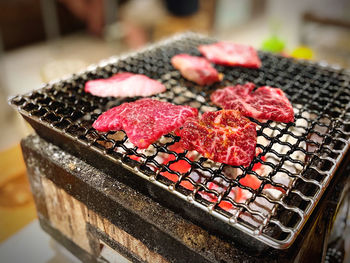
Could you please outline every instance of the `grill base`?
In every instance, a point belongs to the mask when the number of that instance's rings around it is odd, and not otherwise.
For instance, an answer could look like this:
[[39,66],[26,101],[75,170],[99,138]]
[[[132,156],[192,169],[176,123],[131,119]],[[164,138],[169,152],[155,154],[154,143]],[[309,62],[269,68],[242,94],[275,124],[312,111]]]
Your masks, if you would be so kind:
[[85,163],[81,160],[65,152],[37,136],[30,136],[22,141],[22,147],[37,208],[39,219],[43,229],[85,262],[102,260],[101,249],[103,243],[134,261],[145,262],[242,262],[243,259],[249,262],[290,262],[294,261],[303,262],[321,262],[324,256],[325,246],[330,226],[343,188],[348,176],[337,176],[337,180],[329,190],[320,204],[321,208],[317,209],[292,247],[286,250],[278,250],[272,249],[266,250],[261,255],[255,254],[231,241],[206,230],[192,222],[187,220],[137,191]]

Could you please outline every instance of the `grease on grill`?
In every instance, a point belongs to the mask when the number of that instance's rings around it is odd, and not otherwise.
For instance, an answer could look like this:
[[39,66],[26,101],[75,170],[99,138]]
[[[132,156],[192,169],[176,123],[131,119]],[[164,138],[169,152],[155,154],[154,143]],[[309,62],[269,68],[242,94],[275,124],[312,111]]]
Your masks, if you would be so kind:
[[[11,103],[19,108],[21,112],[73,137],[77,141],[82,142],[99,149],[105,154],[141,171],[151,178],[186,196],[189,202],[196,202],[207,208],[209,212],[215,211],[233,225],[242,227],[261,240],[260,236],[269,237],[269,244],[276,247],[290,245],[315,205],[327,182],[331,179],[336,165],[341,159],[347,146],[350,135],[349,84],[350,76],[345,72],[305,62],[297,63],[291,59],[259,52],[262,63],[261,69],[234,68],[215,66],[225,76],[223,81],[210,87],[200,87],[184,79],[170,64],[170,57],[179,53],[200,54],[196,48],[199,44],[210,43],[214,40],[194,37],[188,37],[118,61],[46,87],[31,94],[13,98]],[[178,104],[183,104],[198,108],[201,113],[219,109],[210,103],[209,97],[211,92],[226,85],[244,84],[247,80],[259,86],[268,85],[280,88],[285,92],[295,110],[295,123],[284,124],[268,121],[263,123],[253,120],[259,126],[258,133],[257,155],[248,167],[234,167],[213,162],[195,152],[175,151],[171,149],[180,139],[173,134],[165,135],[148,149],[139,150],[130,143],[124,131],[101,133],[94,130],[91,125],[101,113],[112,107],[134,99],[99,98],[83,92],[84,85],[87,80],[110,76],[117,72],[127,71],[144,74],[151,78],[160,80],[166,87],[168,91],[153,97],[158,99]],[[247,177],[260,182],[256,188],[240,184]],[[190,169],[180,172],[172,167],[181,162],[190,165]]]

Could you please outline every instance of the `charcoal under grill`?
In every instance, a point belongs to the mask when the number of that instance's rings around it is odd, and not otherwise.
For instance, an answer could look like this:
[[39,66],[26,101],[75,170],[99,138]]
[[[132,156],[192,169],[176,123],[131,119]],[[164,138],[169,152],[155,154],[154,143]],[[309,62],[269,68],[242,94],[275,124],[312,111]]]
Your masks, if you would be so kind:
[[[171,57],[179,53],[200,55],[196,47],[200,44],[211,43],[215,40],[190,33],[178,36],[142,51],[119,58],[113,58],[71,77],[51,83],[41,89],[25,95],[13,97],[11,102],[31,125],[41,137],[57,145],[110,175],[150,196],[161,203],[213,232],[234,240],[243,240],[244,245],[260,250],[270,247],[284,249],[290,247],[298,236],[326,189],[347,152],[350,133],[350,74],[344,70],[304,61],[296,61],[290,58],[259,52],[262,63],[260,70],[235,67],[214,66],[225,75],[223,81],[212,86],[200,87],[184,79],[170,64]],[[219,109],[210,103],[209,97],[212,91],[228,85],[243,84],[250,81],[259,86],[268,85],[280,88],[284,91],[294,107],[296,122],[286,124],[277,124],[271,121],[263,122],[253,120],[258,126],[258,154],[248,167],[215,163],[195,153],[186,151],[178,152],[173,147],[181,139],[173,134],[166,135],[146,150],[141,150],[131,144],[123,132],[98,132],[92,128],[92,124],[101,113],[112,107],[138,98],[122,99],[96,97],[84,92],[84,85],[87,80],[109,77],[115,73],[124,71],[144,74],[152,78],[160,80],[168,89],[153,98],[198,108],[200,113]],[[241,183],[247,175],[261,180],[261,185],[256,189]],[[182,173],[172,167],[179,162],[186,163],[191,167]],[[242,201],[236,199],[237,188],[247,197]],[[280,189],[277,197],[269,188]],[[168,163],[163,160],[171,158]]]

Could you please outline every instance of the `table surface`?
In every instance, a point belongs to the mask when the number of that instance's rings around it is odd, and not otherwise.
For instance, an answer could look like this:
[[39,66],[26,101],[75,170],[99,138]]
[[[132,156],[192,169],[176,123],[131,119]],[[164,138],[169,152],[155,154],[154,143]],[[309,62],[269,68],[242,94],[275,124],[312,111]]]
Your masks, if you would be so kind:
[[34,220],[24,228],[8,239],[0,245],[1,262],[8,263],[16,263],[20,262],[35,263],[57,263],[61,262],[74,263],[80,262],[78,259],[56,242],[52,240],[50,236],[43,231],[40,227],[38,220]]
[[[77,263],[82,262],[72,254],[64,247],[51,238],[49,235],[42,230],[37,219],[36,219],[4,242],[0,244],[1,263],[17,263],[21,262],[32,263]],[[112,258],[108,262],[125,263],[131,262],[119,254],[113,252],[113,255],[105,251],[103,256]]]

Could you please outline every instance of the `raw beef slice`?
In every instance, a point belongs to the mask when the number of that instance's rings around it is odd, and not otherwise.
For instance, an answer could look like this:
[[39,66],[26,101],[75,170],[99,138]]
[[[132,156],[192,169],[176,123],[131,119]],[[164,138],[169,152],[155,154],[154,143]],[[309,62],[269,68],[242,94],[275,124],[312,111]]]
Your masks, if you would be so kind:
[[215,68],[205,58],[193,56],[186,54],[179,54],[171,58],[171,62],[174,67],[180,71],[183,77],[200,85],[210,85],[214,83],[222,80],[222,74],[219,74]]
[[198,110],[188,106],[179,106],[167,102],[163,102],[153,99],[145,98],[137,101],[120,105],[111,109],[99,116],[97,120],[93,124],[93,126],[96,130],[105,132],[108,131],[124,130],[130,141],[141,149],[146,148],[152,143],[159,139],[161,136],[170,132],[181,126],[187,118],[198,116]]
[[180,141],[184,149],[191,150],[195,150],[205,157],[217,162],[233,165],[247,165],[251,162],[255,155],[256,142],[257,140],[256,125],[248,119],[242,116],[238,111],[230,110],[222,110],[214,112],[205,112],[200,119],[196,118],[187,119],[182,128],[177,131],[181,139]]
[[218,42],[213,44],[207,45],[200,45],[198,48],[201,53],[210,61],[217,64],[229,66],[239,66],[251,68],[261,68],[261,62],[256,51],[253,47],[245,45],[238,44],[227,42]]
[[118,73],[113,76],[109,78],[105,79],[100,79],[87,81],[85,85],[85,91],[99,97],[131,97],[140,96],[144,97],[152,95],[163,92],[166,90],[165,86],[159,82],[141,74],[125,73]]
[[244,85],[229,86],[223,89],[217,90],[210,96],[213,103],[225,109],[231,109],[240,111],[243,116],[251,117],[257,119],[270,120],[288,123],[294,121],[294,112],[291,104],[281,89],[267,86],[260,87],[254,91],[255,85],[252,83],[248,83]]

